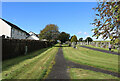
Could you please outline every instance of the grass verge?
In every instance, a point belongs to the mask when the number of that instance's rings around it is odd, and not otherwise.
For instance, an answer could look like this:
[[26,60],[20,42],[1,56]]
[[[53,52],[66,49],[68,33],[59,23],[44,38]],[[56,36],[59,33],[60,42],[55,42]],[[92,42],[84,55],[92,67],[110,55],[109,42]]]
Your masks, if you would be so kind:
[[63,47],[63,52],[64,56],[67,60],[71,60],[71,61],[85,65],[89,65],[90,66],[99,68],[115,72],[118,72],[118,55],[114,55],[110,54],[97,51],[92,50],[85,48],[79,47],[76,49],[75,49],[71,47]]
[[4,66],[2,73],[2,78],[5,79],[43,79],[46,74],[46,72],[47,72],[49,68],[47,67],[51,66],[51,65],[58,50],[58,48],[57,47],[53,47],[51,48],[47,49],[49,48],[47,48],[39,50],[30,54],[26,56],[18,57],[13,59],[7,60],[3,62],[3,68]]
[[[118,79],[119,78],[111,75],[110,75],[98,72],[96,72],[88,70],[81,69],[75,68],[70,68],[69,71],[71,79]],[[78,81],[79,81],[80,80],[78,80]],[[82,80],[82,81],[83,81],[84,80]]]

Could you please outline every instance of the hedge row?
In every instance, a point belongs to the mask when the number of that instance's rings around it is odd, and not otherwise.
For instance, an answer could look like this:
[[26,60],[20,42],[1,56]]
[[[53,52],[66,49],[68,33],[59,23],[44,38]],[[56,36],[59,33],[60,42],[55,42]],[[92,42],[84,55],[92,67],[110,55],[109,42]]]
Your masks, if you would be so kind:
[[55,44],[56,42],[41,41],[37,40],[25,40],[21,39],[23,40],[17,39],[2,39],[2,60],[13,58],[18,56],[25,55],[27,53],[29,53],[36,50],[49,47]]

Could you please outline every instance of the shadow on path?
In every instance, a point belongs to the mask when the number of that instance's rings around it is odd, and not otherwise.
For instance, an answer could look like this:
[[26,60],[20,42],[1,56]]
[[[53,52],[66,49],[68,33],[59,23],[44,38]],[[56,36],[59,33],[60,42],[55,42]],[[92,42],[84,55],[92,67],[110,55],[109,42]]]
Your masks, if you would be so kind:
[[112,54],[116,55],[120,55],[119,53],[115,52],[111,52],[109,51],[96,48],[93,48],[85,46],[79,46],[81,47],[91,49],[93,50],[102,52]]

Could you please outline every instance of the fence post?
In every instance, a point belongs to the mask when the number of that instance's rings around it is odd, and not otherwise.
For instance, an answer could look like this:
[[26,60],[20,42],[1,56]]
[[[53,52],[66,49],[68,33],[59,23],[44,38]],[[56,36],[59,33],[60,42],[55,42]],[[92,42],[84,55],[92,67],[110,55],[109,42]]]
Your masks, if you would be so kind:
[[28,50],[27,46],[25,46],[25,56],[27,54],[27,50]]

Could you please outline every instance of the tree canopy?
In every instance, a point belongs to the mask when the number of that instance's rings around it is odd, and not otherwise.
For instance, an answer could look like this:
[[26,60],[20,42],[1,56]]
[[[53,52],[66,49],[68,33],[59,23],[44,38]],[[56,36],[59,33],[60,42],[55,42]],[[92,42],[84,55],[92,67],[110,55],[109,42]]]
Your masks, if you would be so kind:
[[82,42],[83,40],[83,38],[79,38],[79,41]]
[[76,35],[73,35],[71,39],[71,42],[77,42],[77,38]]
[[92,42],[94,40],[90,37],[87,37],[85,40],[85,42],[89,41],[87,42]]
[[[96,8],[92,8],[96,11],[96,18],[95,18],[93,23],[92,24],[96,27],[92,30],[94,31],[94,35],[92,36],[96,36],[97,40],[98,39],[100,35],[101,35],[103,39],[108,39],[108,38],[112,40],[116,40],[118,37],[118,27],[120,24],[120,1],[118,2],[113,1],[115,0],[111,0],[114,2],[98,2],[98,6]],[[107,0],[103,0],[105,1]]]
[[63,32],[61,32],[58,37],[58,38],[61,42],[62,43],[66,43],[64,42],[69,41],[70,34]]
[[39,38],[42,39],[53,40],[57,40],[59,33],[58,26],[53,24],[50,24],[46,25],[46,26],[41,32],[40,30]]

